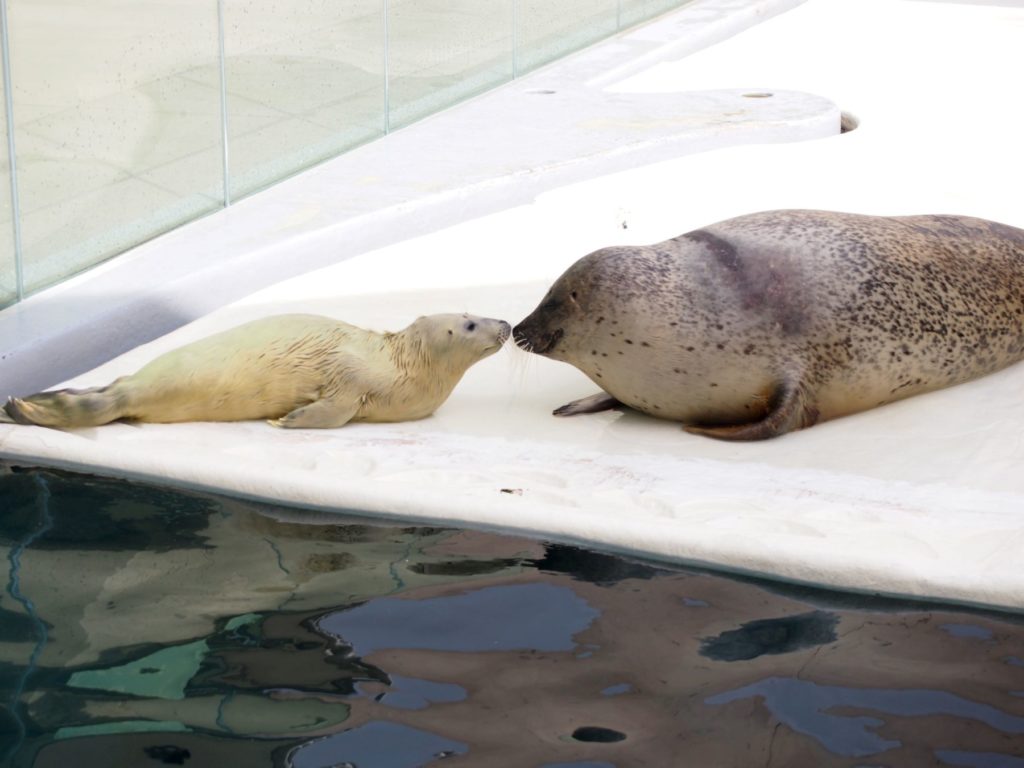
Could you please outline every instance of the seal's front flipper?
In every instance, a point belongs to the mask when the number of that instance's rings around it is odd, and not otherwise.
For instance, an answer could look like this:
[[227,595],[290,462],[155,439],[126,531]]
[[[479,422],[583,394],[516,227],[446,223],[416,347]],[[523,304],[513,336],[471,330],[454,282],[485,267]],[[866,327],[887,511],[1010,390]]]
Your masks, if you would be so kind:
[[355,416],[361,404],[361,400],[346,404],[340,404],[331,400],[322,399],[295,409],[278,419],[268,420],[271,425],[283,428],[331,428],[343,426]]
[[722,426],[684,426],[685,432],[730,441],[747,441],[762,440],[779,436],[788,432],[811,426],[818,421],[818,410],[810,399],[802,382],[784,384],[777,392],[772,409],[763,419],[751,423]]
[[621,402],[603,391],[594,395],[570,402],[554,410],[552,415],[559,416],[568,416],[589,413],[594,413],[612,409],[621,406]]

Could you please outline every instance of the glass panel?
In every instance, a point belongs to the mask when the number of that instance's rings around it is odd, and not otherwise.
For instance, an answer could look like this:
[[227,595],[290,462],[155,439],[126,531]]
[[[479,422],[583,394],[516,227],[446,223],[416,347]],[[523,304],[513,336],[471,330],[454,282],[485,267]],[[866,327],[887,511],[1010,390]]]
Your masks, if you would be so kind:
[[512,42],[513,0],[389,0],[389,20],[390,126],[400,127],[431,113],[511,79],[513,75]]
[[618,0],[525,0],[518,0],[518,43],[517,62],[518,74],[522,74],[616,32],[618,28]]
[[69,3],[64,0],[8,0],[22,238],[26,290],[36,290],[221,205],[223,197],[219,90],[205,82],[204,73],[217,70],[217,0],[98,0],[86,3]]
[[[8,0],[25,283],[28,292],[43,287],[224,204],[217,0],[99,0],[81,5],[58,0]],[[273,4],[260,0],[224,0],[230,196],[235,199],[385,133],[387,124],[399,127],[511,79],[514,65],[520,74],[683,3],[679,0],[480,0],[295,0]],[[11,301],[16,288],[7,153],[0,151],[0,306]],[[389,38],[385,46],[385,6]]]
[[649,19],[685,4],[689,0],[621,0],[620,15],[621,26],[625,27],[636,24]]
[[[384,21],[382,0],[350,0],[343,3],[324,0],[292,0],[272,4],[263,0],[225,0],[225,36],[230,172],[232,199],[257,190],[275,181],[384,134]],[[211,72],[210,85],[216,83]]]
[[3,82],[0,78],[0,119],[2,123],[0,130],[0,200],[0,308],[13,303],[17,297],[13,225],[10,188],[10,168],[7,141],[8,142],[5,96]]

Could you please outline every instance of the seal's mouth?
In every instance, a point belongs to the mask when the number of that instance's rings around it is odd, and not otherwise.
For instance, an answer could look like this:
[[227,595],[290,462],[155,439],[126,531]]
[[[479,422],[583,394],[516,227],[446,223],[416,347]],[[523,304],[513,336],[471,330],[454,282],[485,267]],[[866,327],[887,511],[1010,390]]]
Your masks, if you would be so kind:
[[517,346],[526,351],[541,355],[548,354],[557,344],[564,334],[563,330],[559,328],[535,338],[530,335],[528,329],[523,328],[524,324],[521,324],[514,329],[514,339]]

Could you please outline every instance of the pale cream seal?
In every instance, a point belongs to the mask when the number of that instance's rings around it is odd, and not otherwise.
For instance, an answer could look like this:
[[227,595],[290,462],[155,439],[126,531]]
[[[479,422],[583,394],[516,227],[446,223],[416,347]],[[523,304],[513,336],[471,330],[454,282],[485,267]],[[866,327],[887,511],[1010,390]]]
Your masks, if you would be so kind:
[[397,333],[376,333],[324,316],[297,314],[266,317],[200,340],[164,354],[136,372],[97,389],[48,391],[23,398],[10,398],[3,409],[7,422],[69,428],[100,425],[120,419],[148,422],[224,421],[267,419],[276,426],[292,428],[337,428],[351,421],[394,422],[428,417],[446,400],[469,366],[497,351],[509,337],[510,325],[504,321],[461,314],[444,314],[422,317]]

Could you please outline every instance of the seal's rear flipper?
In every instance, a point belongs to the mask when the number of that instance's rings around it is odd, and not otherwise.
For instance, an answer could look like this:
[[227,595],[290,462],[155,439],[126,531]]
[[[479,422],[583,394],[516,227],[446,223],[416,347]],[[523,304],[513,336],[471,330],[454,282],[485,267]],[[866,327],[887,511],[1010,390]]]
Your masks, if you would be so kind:
[[123,403],[124,398],[118,394],[117,385],[121,379],[111,385],[81,390],[67,389],[38,393],[22,398],[10,397],[2,409],[8,420],[25,425],[34,425],[58,428],[70,428],[96,426],[108,423],[124,416]]
[[620,401],[603,391],[594,395],[570,402],[554,410],[552,415],[559,416],[567,416],[599,412],[616,408],[622,405]]
[[778,390],[773,407],[765,417],[758,421],[742,424],[718,426],[684,426],[685,432],[730,441],[751,441],[771,438],[815,424],[818,419],[818,410],[809,400],[803,382],[783,384]]
[[7,402],[0,409],[0,423],[8,423],[12,424],[21,423],[33,423],[19,419],[20,413],[14,398],[9,398]]

